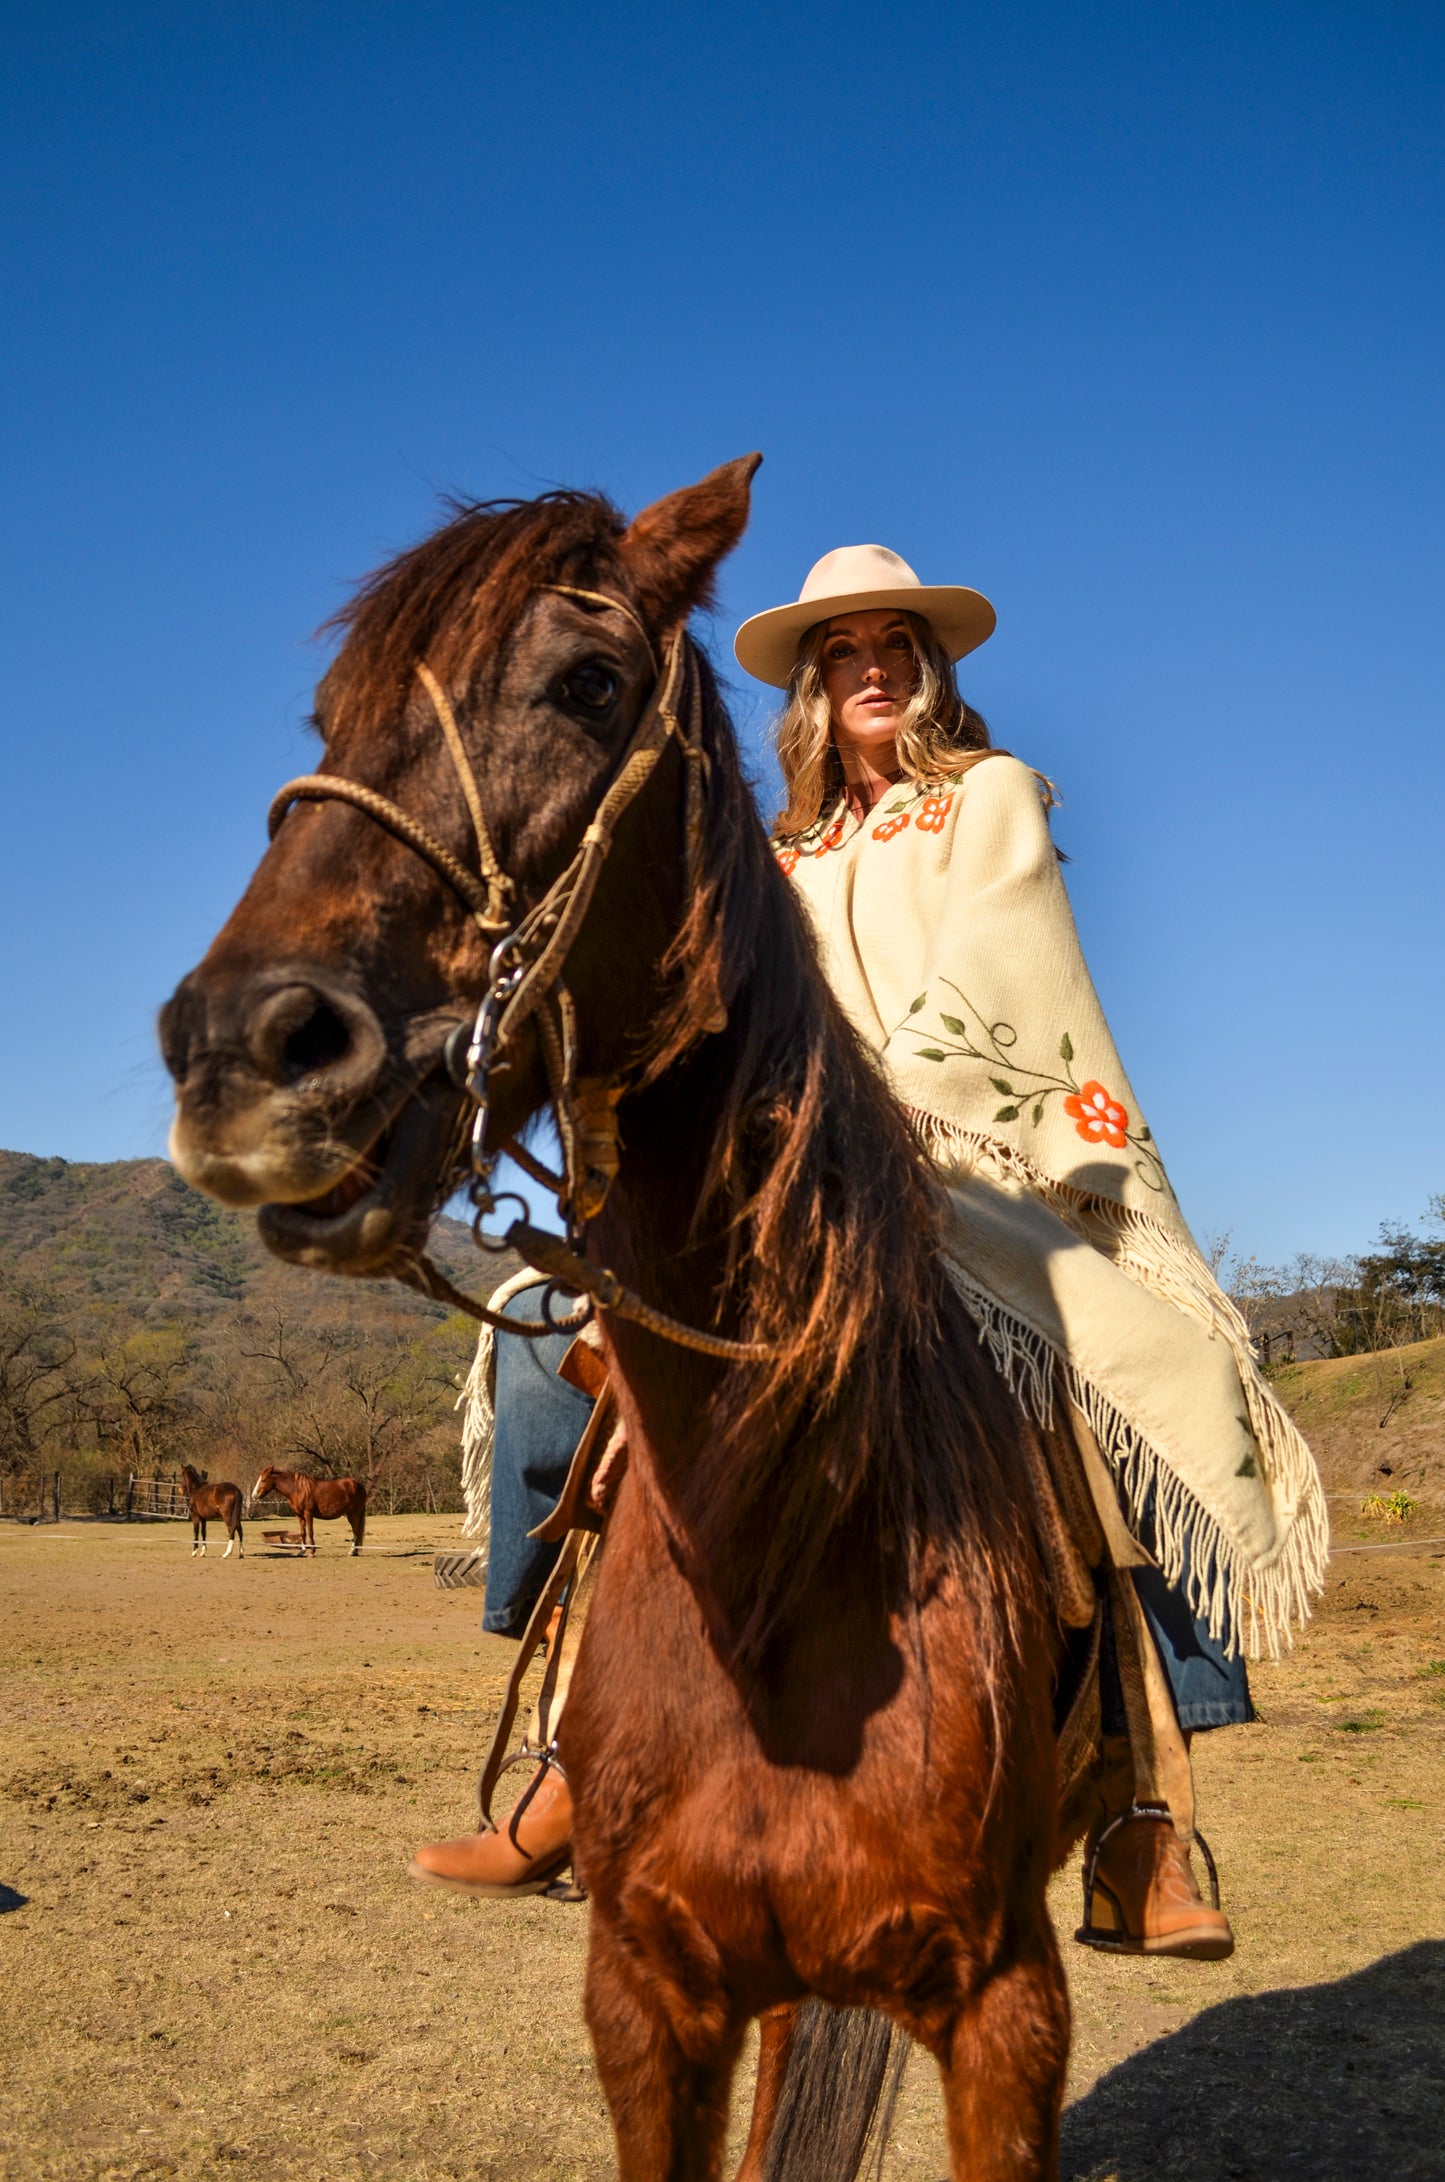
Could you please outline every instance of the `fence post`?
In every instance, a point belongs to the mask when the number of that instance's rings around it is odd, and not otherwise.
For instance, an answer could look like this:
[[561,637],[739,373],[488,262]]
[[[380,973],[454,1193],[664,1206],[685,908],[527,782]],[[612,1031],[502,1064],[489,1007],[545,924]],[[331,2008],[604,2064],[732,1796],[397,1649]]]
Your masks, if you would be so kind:
[[53,1485],[53,1497],[54,1519],[57,1524],[61,1521],[61,1505],[60,1472],[58,1468],[54,1474]]
[[135,1479],[133,1472],[128,1474],[124,1508],[124,1518],[127,1522],[131,1521]]

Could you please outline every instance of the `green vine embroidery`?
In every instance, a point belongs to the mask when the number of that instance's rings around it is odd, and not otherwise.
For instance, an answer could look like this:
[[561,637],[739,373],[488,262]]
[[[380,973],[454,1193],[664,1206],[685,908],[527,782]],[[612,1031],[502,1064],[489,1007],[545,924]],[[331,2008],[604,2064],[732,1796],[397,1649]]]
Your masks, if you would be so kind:
[[[1002,1019],[989,1023],[958,986],[946,978],[941,981],[956,995],[965,1013],[936,1012],[943,1034],[941,1041],[916,1047],[914,1057],[938,1064],[964,1058],[1008,1071],[988,1076],[990,1084],[1006,1101],[992,1117],[996,1123],[1019,1121],[1026,1108],[1031,1126],[1042,1122],[1050,1100],[1058,1097],[1083,1141],[1122,1150],[1127,1143],[1136,1152],[1135,1171],[1148,1188],[1159,1192],[1172,1191],[1147,1126],[1131,1127],[1128,1111],[1095,1078],[1079,1081],[1074,1071],[1074,1046],[1067,1030],[1061,1035],[1057,1051],[1063,1072],[1025,1066],[1014,1056],[1019,1036],[1014,1026]],[[928,1035],[912,1021],[927,1006],[927,991],[916,998],[893,1033],[907,1029],[916,1037]]]

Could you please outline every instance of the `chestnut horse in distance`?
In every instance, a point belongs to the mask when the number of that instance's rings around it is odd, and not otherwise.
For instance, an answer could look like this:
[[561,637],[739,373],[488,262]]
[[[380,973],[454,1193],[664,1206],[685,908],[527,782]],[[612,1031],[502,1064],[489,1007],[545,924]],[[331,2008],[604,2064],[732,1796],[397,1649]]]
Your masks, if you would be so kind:
[[[1067,1993],[1045,1893],[1055,1846],[1056,1760],[1050,1696],[1059,1646],[1025,1487],[1024,1415],[990,1363],[941,1255],[945,1199],[920,1145],[824,980],[807,926],[757,818],[716,681],[685,626],[747,522],[750,458],[624,521],[594,493],[467,508],[371,579],[341,619],[343,644],[317,695],[323,771],[372,802],[308,801],[290,809],[228,924],[162,1013],[162,1044],[178,1097],[171,1152],[188,1181],[257,1215],[272,1250],[318,1269],[419,1282],[431,1219],[466,1176],[471,1105],[447,1075],[444,1048],[488,990],[497,925],[373,815],[395,805],[453,864],[486,869],[478,805],[515,924],[566,869],[659,699],[668,668],[682,673],[678,723],[623,817],[565,962],[567,1052],[533,1012],[501,1046],[491,1071],[487,1146],[505,1146],[547,1105],[559,1065],[616,1108],[621,1167],[577,1248],[654,1307],[749,1349],[731,1361],[679,1345],[613,1307],[598,1313],[631,1456],[612,1509],[559,1740],[575,1803],[575,1868],[591,1899],[585,2007],[624,2182],[712,2182],[722,2155],[730,2083],[748,2025],[817,1996],[836,2009],[876,2011],[930,2050],[943,2076],[953,2176],[975,2182],[1050,2182],[1070,2035]],[[805,2129],[796,2147],[752,2147],[750,2173],[839,2181]],[[819,2090],[847,2099],[854,2070],[834,2060]],[[475,777],[464,800],[452,736]]]
[[239,1557],[244,1557],[242,1518],[244,1496],[240,1487],[230,1481],[212,1484],[189,1464],[183,1464],[181,1476],[193,1526],[192,1557],[206,1552],[206,1524],[208,1519],[224,1519],[228,1533],[228,1543],[222,1558],[229,1557],[234,1545]]
[[351,1557],[360,1553],[365,1531],[366,1483],[353,1477],[335,1478],[314,1476],[267,1465],[258,1478],[251,1492],[252,1505],[268,1492],[275,1492],[289,1504],[300,1525],[304,1551],[315,1554],[314,1520],[331,1520],[346,1516],[353,1534]]

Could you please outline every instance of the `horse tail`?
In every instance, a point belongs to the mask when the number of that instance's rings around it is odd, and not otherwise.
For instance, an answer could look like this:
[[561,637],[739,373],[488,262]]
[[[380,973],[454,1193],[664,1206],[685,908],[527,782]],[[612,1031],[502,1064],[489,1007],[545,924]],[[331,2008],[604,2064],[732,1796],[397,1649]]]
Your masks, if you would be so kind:
[[764,2182],[854,2182],[872,2145],[875,2174],[880,2172],[909,2046],[908,2038],[879,2013],[864,2009],[839,2009],[813,1998],[801,2006],[777,2113],[764,2158]]

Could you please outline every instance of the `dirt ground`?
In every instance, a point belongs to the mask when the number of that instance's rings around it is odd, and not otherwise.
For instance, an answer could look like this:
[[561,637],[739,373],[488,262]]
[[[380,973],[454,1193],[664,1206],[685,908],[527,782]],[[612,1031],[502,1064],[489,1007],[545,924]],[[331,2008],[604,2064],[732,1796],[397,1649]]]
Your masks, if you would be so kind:
[[[540,1901],[496,1907],[414,1887],[402,1875],[412,1844],[470,1823],[478,1755],[511,1650],[478,1634],[480,1594],[434,1589],[431,1550],[456,1541],[457,1518],[375,1520],[359,1561],[328,1526],[316,1561],[191,1559],[181,1525],[0,1525],[0,2168],[4,2178],[393,2176],[555,2182],[610,2174],[609,2136],[578,2003],[587,1911]],[[1218,1856],[1240,1947],[1223,1965],[1111,1963],[1073,1946],[1078,1880],[1060,1880],[1055,1905],[1075,2001],[1075,2043],[1063,2173],[1069,2182],[1390,2181],[1445,2173],[1445,1521],[1416,1519],[1404,1537],[1344,1521],[1324,1609],[1288,1662],[1255,1673],[1259,1724],[1205,1738],[1198,1747],[1201,1819]],[[936,2083],[927,2057],[914,2053],[884,2173],[889,2182],[934,2182],[945,2171]]]

